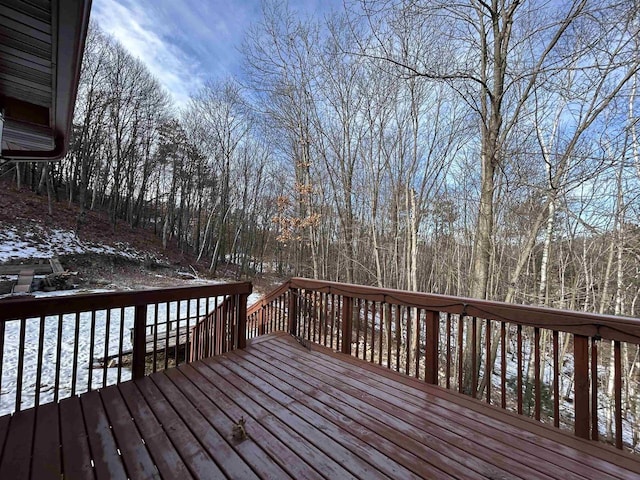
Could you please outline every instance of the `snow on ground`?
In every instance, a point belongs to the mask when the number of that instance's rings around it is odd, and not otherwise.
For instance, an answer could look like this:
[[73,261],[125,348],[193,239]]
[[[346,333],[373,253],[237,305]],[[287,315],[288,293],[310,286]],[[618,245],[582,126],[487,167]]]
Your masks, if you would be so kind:
[[37,258],[50,258],[57,255],[82,254],[89,253],[111,254],[135,260],[144,260],[148,258],[148,254],[140,252],[125,243],[117,243],[113,245],[107,245],[80,240],[73,231],[68,230],[54,229],[49,230],[38,224],[34,223],[27,231],[20,231],[16,228],[3,226],[0,230],[0,263],[18,259]]

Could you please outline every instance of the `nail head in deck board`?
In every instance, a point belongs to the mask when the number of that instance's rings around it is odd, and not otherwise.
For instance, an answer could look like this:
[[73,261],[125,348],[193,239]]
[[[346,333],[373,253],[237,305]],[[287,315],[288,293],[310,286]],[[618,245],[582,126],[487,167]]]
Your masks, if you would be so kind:
[[182,480],[193,478],[189,471],[159,423],[142,395],[133,382],[125,382],[118,388],[131,413],[137,427],[145,440],[145,444],[152,456],[161,475],[165,478],[178,478]]
[[234,449],[230,447],[223,436],[207,422],[200,411],[193,407],[184,395],[169,379],[163,372],[149,376],[184,421],[191,429],[210,455],[227,476],[246,479],[258,478],[255,474],[242,460]]
[[11,421],[11,425],[5,443],[4,450],[0,467],[0,478],[13,480],[28,479],[30,471],[30,459],[33,436],[33,429],[35,418],[35,409],[28,409],[21,415],[14,415]]
[[159,474],[149,453],[142,441],[141,436],[118,389],[109,389],[103,389],[100,393],[109,421],[129,477],[132,478],[160,478]]
[[31,478],[35,480],[45,479],[49,478],[59,480],[62,471],[61,466],[59,424],[58,404],[50,403],[42,406],[37,409],[32,463],[31,470]]
[[164,396],[149,377],[145,377],[136,382],[141,394],[144,396],[156,417],[182,459],[194,476],[200,478],[222,478],[223,474],[216,464],[207,453],[198,440],[184,423]]
[[87,434],[83,420],[79,397],[72,397],[60,401],[59,406],[63,469],[65,474],[65,478],[78,479],[94,479],[93,468],[91,464],[91,453],[89,449]]
[[98,480],[104,479],[127,478],[122,460],[118,452],[117,446],[111,430],[109,421],[104,410],[98,391],[93,391],[81,396],[80,398],[90,446],[93,458],[96,476]]

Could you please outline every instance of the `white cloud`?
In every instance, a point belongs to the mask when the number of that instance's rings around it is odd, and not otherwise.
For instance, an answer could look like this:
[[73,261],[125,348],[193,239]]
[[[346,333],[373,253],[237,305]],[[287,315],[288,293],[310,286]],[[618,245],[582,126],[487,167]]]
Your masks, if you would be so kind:
[[[173,33],[178,27],[162,18],[161,11],[154,8],[149,8],[150,4],[146,2],[129,2],[125,0],[93,0],[92,18],[107,32],[112,35],[133,55],[145,63],[149,70],[172,95],[178,105],[183,105],[188,101],[189,95],[202,85],[204,77],[199,60],[188,54],[179,47],[179,42],[171,41],[174,37]],[[160,2],[152,2],[155,7],[161,6]]]
[[[121,42],[126,49],[145,63],[150,71],[173,96],[179,106],[187,103],[190,94],[198,90],[205,80],[239,73],[240,57],[238,50],[247,29],[252,22],[258,21],[261,14],[260,0],[93,0],[92,17],[107,32]],[[343,0],[291,0],[291,6],[302,13],[320,16],[332,7],[341,7]]]

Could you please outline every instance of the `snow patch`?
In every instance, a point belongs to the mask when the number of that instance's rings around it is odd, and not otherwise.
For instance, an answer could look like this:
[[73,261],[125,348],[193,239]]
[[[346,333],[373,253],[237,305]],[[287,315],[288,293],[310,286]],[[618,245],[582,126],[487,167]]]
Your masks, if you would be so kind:
[[82,254],[91,253],[113,255],[135,260],[142,261],[149,258],[149,255],[138,251],[126,243],[117,243],[110,245],[84,241],[78,238],[74,232],[69,230],[55,229],[49,230],[38,224],[33,224],[28,231],[20,231],[13,226],[0,225],[0,263],[15,260],[34,258],[49,258],[59,255]]

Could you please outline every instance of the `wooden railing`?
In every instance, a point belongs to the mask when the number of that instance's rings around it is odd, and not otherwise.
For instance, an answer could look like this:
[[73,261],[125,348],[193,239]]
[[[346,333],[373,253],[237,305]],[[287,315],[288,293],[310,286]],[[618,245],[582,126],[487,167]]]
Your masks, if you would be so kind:
[[[107,386],[199,358],[204,351],[212,354],[246,346],[246,301],[252,289],[250,282],[153,290],[44,297],[17,297],[0,300],[0,415]],[[201,326],[212,321],[217,327],[211,331]],[[208,345],[220,345],[219,349],[209,350]]]
[[609,442],[620,448],[638,449],[640,425],[640,320],[439,295],[427,294],[293,278],[248,309],[248,329],[250,337],[283,329],[301,338],[449,389],[453,389],[486,402],[561,428],[572,429],[578,437]]

